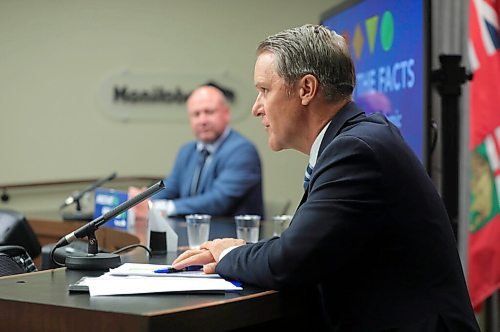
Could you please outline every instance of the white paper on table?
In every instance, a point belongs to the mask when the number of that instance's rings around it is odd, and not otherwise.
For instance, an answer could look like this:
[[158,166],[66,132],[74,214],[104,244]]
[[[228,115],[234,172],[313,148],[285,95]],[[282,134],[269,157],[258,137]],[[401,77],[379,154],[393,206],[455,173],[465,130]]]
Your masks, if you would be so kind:
[[185,278],[181,277],[163,278],[134,276],[120,277],[112,276],[107,274],[100,277],[94,278],[87,278],[85,282],[88,285],[90,296],[118,295],[154,293],[173,292],[191,292],[214,291],[239,291],[243,288],[221,278]]
[[208,278],[222,278],[217,274],[205,274],[202,270],[198,271],[187,271],[171,273],[156,273],[153,271],[160,269],[170,268],[172,265],[147,264],[133,263],[125,263],[117,268],[110,270],[107,274],[115,276],[138,276],[161,277],[185,277]]

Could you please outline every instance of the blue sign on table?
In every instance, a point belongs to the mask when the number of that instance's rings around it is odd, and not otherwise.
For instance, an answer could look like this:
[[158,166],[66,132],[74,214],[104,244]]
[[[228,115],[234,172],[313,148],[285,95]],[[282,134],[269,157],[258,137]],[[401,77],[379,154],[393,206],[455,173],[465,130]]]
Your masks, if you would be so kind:
[[[113,189],[101,188],[97,188],[95,191],[95,201],[94,218],[97,218],[113,209],[124,202],[128,199],[128,192],[118,191]],[[104,226],[115,228],[123,229],[127,230],[127,212],[125,211],[105,223]]]

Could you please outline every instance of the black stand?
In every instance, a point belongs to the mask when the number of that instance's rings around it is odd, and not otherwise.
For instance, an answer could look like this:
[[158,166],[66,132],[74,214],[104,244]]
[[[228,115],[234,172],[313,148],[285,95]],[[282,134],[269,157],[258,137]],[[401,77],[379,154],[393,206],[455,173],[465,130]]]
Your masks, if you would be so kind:
[[121,259],[119,255],[110,253],[98,253],[98,244],[97,239],[95,236],[96,227],[89,227],[87,232],[88,244],[88,256],[72,256],[68,255],[65,261],[65,264],[68,269],[83,270],[106,270],[111,268],[115,268],[121,265]]
[[441,152],[442,174],[442,197],[448,213],[456,239],[457,237],[458,224],[459,172],[459,131],[460,127],[459,108],[459,98],[461,94],[461,85],[467,81],[472,79],[472,73],[466,73],[465,67],[460,67],[461,55],[440,55],[439,58],[441,65],[441,69],[432,71],[432,81],[435,85],[441,97],[441,128],[442,148]]
[[63,213],[62,216],[63,220],[70,220],[89,221],[93,220],[93,213],[86,213],[82,212],[80,200],[85,196],[83,195],[94,190],[103,184],[116,178],[117,174],[116,175],[116,171],[107,177],[98,180],[92,184],[88,186],[81,191],[67,198],[63,204],[61,205],[60,210],[71,204],[76,203],[76,211],[69,213]]
[[85,221],[89,221],[93,220],[93,214],[91,213],[82,212],[81,204],[80,202],[80,198],[75,198],[76,210],[77,211],[63,213],[62,216],[63,220],[70,220]]
[[87,270],[105,270],[110,268],[114,268],[122,264],[119,256],[114,254],[98,253],[98,244],[95,236],[95,232],[98,228],[109,220],[157,193],[165,187],[163,181],[158,182],[136,196],[130,199],[103,215],[93,220],[71,233],[60,239],[52,249],[50,256],[56,265],[57,263],[54,259],[54,253],[56,249],[65,246],[74,241],[85,237],[89,238],[88,251],[88,256],[68,256],[65,261],[65,264],[68,269]]

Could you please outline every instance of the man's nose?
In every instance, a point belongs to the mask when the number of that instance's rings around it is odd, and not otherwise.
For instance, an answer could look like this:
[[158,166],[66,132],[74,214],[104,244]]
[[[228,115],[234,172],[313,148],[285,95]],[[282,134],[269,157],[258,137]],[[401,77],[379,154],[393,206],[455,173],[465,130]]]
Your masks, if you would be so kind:
[[256,99],[252,108],[252,114],[254,117],[258,117],[264,114],[263,104],[261,103],[260,98],[260,94]]
[[205,113],[201,113],[198,118],[198,121],[201,123],[206,123],[208,118],[208,117]]

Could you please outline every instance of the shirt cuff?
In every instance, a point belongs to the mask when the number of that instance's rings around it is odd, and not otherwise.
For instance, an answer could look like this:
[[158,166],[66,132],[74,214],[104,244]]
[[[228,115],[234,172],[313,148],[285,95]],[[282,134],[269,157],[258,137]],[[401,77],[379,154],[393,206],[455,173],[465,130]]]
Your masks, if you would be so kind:
[[227,248],[223,250],[219,257],[219,263],[223,258],[227,254],[232,250],[237,247],[240,247],[238,246],[234,246]]
[[158,209],[163,212],[168,216],[175,215],[176,211],[175,205],[172,200],[168,200],[161,199],[153,201],[153,207]]
[[174,202],[172,200],[168,200],[167,203],[167,215],[170,216],[171,216],[176,214],[176,210]]

